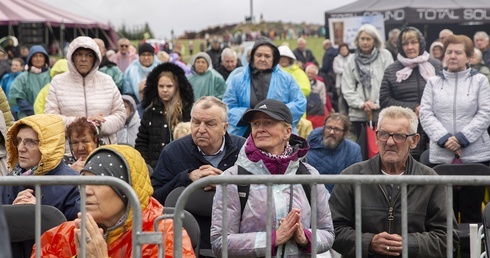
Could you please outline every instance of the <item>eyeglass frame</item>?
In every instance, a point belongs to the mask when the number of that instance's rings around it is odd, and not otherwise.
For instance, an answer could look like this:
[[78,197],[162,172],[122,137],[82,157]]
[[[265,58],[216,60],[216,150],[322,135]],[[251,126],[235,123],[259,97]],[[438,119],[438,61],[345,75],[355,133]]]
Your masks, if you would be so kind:
[[[376,130],[376,139],[383,142],[387,142],[388,141],[390,137],[394,139],[392,140],[396,143],[402,144],[406,142],[409,136],[410,137],[417,135],[417,133],[408,134],[396,133],[389,133],[385,131],[380,130]],[[386,133],[388,136],[389,137],[385,140],[381,139],[378,133]],[[398,141],[395,139],[395,135],[400,135],[405,137],[403,141]]]
[[328,133],[329,132],[333,130],[336,133],[342,133],[346,131],[345,129],[341,129],[336,127],[326,126],[324,126],[324,131],[325,129]]
[[14,137],[12,140],[12,144],[16,147],[18,148],[22,142],[24,145],[24,147],[29,148],[33,148],[39,145],[39,140],[37,140],[30,138],[21,139],[20,137]]

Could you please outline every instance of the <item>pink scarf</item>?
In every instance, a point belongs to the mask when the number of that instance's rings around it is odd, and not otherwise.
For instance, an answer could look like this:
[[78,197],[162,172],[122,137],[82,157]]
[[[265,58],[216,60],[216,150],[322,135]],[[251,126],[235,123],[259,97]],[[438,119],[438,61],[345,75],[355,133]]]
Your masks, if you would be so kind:
[[430,77],[435,76],[435,69],[432,64],[428,62],[430,56],[428,52],[424,51],[423,55],[420,55],[413,59],[406,58],[399,54],[398,53],[397,59],[406,67],[396,72],[396,81],[400,83],[405,80],[410,76],[412,72],[414,67],[419,66],[419,71],[422,77],[427,81]]

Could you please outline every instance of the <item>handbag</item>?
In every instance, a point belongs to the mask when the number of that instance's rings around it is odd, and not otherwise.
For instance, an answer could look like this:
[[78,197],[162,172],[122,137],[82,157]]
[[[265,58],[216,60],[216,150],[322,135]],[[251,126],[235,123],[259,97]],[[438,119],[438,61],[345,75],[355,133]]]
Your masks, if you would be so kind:
[[376,131],[377,127],[374,125],[373,127],[372,116],[371,114],[370,116],[370,120],[366,125],[366,135],[367,153],[367,157],[368,159],[373,157],[378,154],[378,147],[376,143],[377,142],[376,135]]

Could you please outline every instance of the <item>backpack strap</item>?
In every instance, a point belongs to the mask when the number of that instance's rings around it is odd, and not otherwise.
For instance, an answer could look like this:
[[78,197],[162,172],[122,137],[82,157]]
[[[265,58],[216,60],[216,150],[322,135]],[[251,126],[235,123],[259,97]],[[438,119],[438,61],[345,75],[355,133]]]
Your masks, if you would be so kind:
[[[299,167],[296,173],[296,175],[311,175],[311,174],[303,162],[300,161],[299,163]],[[309,184],[302,184],[302,186],[304,190],[309,204],[311,205],[311,188]]]
[[[250,185],[248,184],[245,185],[237,184],[237,188],[240,201],[241,210],[240,217],[240,222],[246,204],[248,200],[249,195]],[[238,171],[238,175],[251,175],[251,173],[240,165],[237,165]]]

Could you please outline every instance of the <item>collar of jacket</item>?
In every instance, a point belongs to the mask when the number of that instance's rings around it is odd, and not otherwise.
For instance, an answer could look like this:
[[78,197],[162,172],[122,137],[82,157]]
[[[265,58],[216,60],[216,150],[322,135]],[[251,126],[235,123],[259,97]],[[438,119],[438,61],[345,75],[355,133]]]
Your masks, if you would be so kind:
[[[381,169],[381,159],[380,154],[377,154],[376,156],[366,161],[367,162],[365,167],[361,170],[360,174],[373,175],[380,175],[382,174]],[[414,162],[416,162],[410,154],[409,154],[407,159],[406,164],[404,175],[410,175],[415,174],[413,170],[414,166]]]

